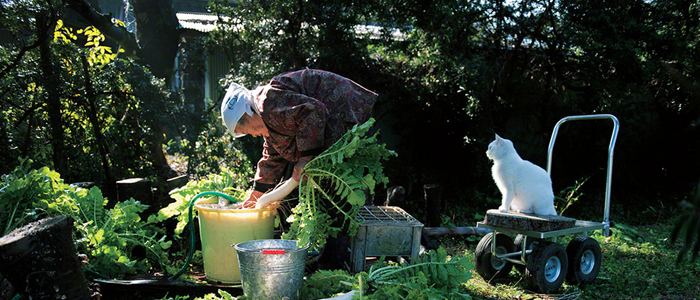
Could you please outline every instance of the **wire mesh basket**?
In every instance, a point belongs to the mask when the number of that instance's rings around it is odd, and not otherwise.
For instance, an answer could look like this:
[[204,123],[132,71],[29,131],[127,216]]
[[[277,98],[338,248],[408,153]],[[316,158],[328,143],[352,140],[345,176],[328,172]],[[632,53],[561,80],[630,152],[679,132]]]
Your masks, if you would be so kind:
[[357,235],[352,239],[351,254],[351,271],[356,272],[364,271],[366,257],[377,256],[405,256],[415,258],[419,255],[421,235],[423,224],[399,207],[391,206],[362,206],[356,219],[362,223],[359,227]]

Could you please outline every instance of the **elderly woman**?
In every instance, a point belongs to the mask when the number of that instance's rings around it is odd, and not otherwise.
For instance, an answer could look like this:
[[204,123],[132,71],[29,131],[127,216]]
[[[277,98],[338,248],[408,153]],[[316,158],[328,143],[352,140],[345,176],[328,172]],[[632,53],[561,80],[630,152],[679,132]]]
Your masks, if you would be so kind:
[[301,178],[301,170],[308,162],[333,144],[354,125],[363,123],[369,119],[373,107],[377,99],[377,94],[344,77],[327,71],[306,69],[282,74],[273,77],[270,82],[257,88],[252,92],[237,84],[232,84],[225,95],[221,108],[221,113],[225,126],[236,138],[247,134],[264,137],[262,157],[258,163],[254,180],[255,186],[250,198],[244,203],[244,207],[252,207],[260,196],[277,185],[283,178],[288,165],[293,167],[292,178],[298,182]]

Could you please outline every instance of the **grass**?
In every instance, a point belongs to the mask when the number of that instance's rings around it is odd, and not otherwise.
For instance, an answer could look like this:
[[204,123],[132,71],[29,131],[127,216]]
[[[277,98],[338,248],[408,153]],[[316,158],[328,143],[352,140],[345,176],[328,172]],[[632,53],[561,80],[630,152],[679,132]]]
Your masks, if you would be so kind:
[[[496,283],[488,283],[474,271],[473,277],[465,284],[467,292],[477,299],[700,299],[700,261],[691,262],[686,259],[676,265],[677,254],[683,244],[670,242],[670,233],[674,223],[667,224],[636,226],[627,226],[621,223],[615,226],[610,237],[604,237],[598,232],[592,235],[600,244],[603,257],[601,270],[595,282],[583,288],[564,284],[558,293],[546,295],[535,293],[528,289],[524,279],[514,268],[506,280]],[[440,240],[450,253],[465,253],[473,257],[478,240],[474,238],[469,239],[445,237]],[[558,242],[565,246],[572,237],[559,238]]]

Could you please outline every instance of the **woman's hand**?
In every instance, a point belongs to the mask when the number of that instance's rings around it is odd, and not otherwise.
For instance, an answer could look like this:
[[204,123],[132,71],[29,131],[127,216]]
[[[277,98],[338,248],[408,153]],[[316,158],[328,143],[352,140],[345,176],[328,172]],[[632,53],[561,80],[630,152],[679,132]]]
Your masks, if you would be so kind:
[[300,182],[302,177],[302,171],[306,164],[314,158],[314,156],[307,156],[303,157],[300,157],[298,161],[295,165],[293,170],[292,177],[293,178],[298,182]]
[[248,199],[243,202],[242,207],[242,208],[251,209],[255,208],[256,204],[258,200],[263,194],[262,192],[254,190],[250,195]]

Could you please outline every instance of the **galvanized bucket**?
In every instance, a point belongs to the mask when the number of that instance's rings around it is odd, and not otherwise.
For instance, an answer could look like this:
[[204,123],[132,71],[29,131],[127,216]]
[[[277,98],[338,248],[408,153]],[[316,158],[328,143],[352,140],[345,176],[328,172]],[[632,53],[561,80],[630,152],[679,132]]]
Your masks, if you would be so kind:
[[233,245],[237,252],[241,276],[242,288],[245,296],[250,299],[280,299],[297,300],[302,286],[308,247],[298,248],[296,240],[283,240],[269,239],[267,240],[254,240]]

